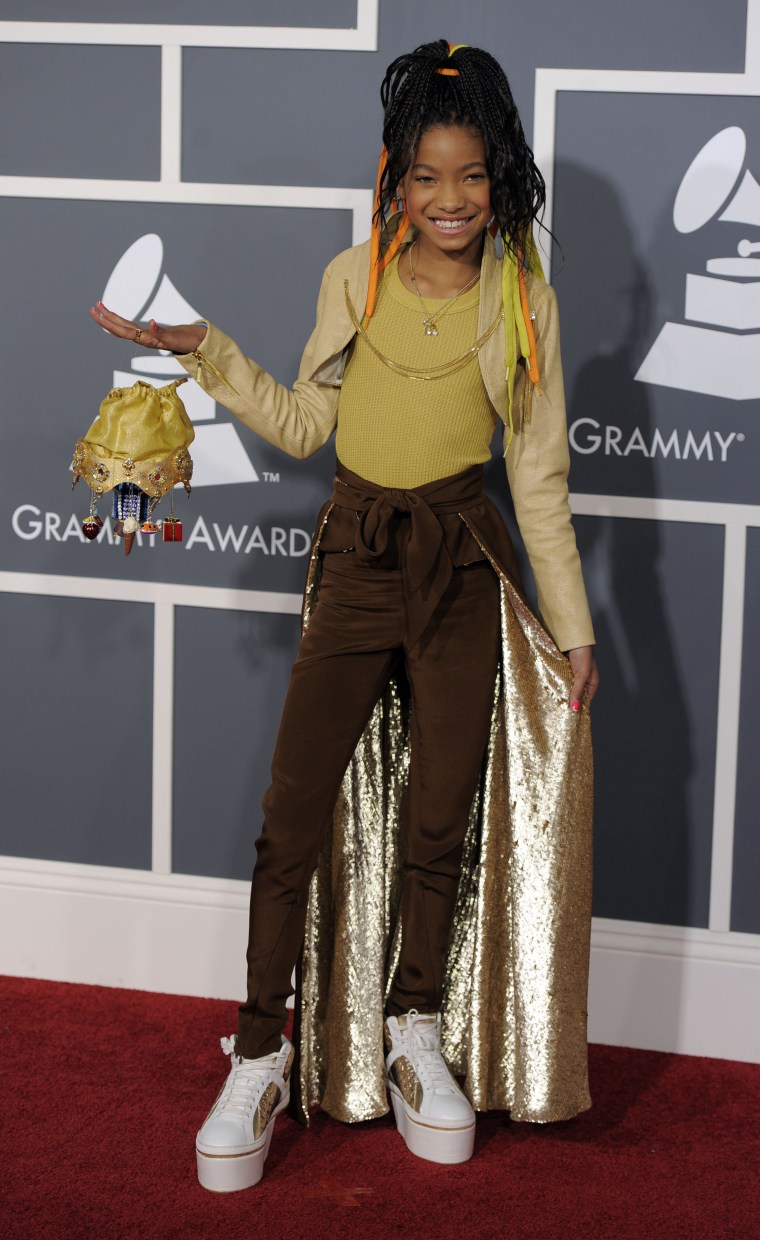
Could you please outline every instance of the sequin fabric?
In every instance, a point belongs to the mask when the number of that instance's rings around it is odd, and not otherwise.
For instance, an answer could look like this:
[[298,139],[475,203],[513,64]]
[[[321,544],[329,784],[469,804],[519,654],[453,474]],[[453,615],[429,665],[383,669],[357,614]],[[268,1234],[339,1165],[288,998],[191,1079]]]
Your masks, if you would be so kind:
[[265,1131],[274,1109],[279,1103],[281,1094],[277,1085],[273,1081],[265,1090],[259,1102],[254,1115],[253,1126],[253,1134],[255,1139],[260,1138]]
[[[590,935],[593,787],[590,718],[586,704],[576,715],[568,705],[572,680],[568,663],[499,564],[495,550],[469,515],[465,522],[500,577],[502,658],[495,686],[489,743],[481,780],[472,807],[446,969],[441,1049],[454,1074],[464,1077],[464,1090],[475,1110],[506,1109],[514,1120],[541,1122],[564,1120],[590,1107],[587,1074],[587,990]],[[297,1003],[300,1050],[296,1105],[304,1119],[316,1104],[341,1121],[362,1121],[388,1112],[383,1070],[384,1005],[398,952],[402,805],[409,763],[407,706],[398,685],[392,681],[373,714],[348,769],[311,889]],[[329,514],[329,505],[321,512],[305,597],[305,624],[318,592],[318,538]]]
[[394,1082],[399,1089],[404,1099],[415,1111],[419,1112],[422,1106],[423,1092],[421,1084],[416,1072],[409,1060],[404,1057],[400,1057],[393,1064],[390,1070],[390,1074]]

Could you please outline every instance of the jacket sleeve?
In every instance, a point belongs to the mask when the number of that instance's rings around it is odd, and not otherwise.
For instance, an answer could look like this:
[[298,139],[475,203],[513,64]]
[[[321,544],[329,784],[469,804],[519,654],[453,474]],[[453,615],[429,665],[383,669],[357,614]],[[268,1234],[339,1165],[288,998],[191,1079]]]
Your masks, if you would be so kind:
[[177,360],[208,394],[226,407],[262,438],[292,456],[302,459],[310,456],[326,443],[335,427],[340,386],[335,383],[317,381],[313,376],[317,360],[315,346],[328,295],[330,272],[328,267],[323,277],[317,307],[317,324],[303,354],[298,377],[292,390],[279,383],[265,370],[246,356],[234,340],[210,323],[201,346],[193,353],[178,356]]
[[552,287],[543,284],[533,299],[536,315],[535,328],[541,395],[533,392],[523,364],[519,365],[515,386],[514,409],[523,409],[522,422],[506,454],[506,468],[517,520],[536,582],[540,615],[562,652],[595,641],[569,505],[567,480],[570,462],[560,348],[557,297]]

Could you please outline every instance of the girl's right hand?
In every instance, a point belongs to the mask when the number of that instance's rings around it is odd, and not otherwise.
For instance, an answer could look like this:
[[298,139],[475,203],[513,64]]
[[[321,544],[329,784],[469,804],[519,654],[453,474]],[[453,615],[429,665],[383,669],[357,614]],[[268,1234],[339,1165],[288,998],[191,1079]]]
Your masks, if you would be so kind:
[[154,320],[150,320],[148,326],[141,328],[139,324],[125,319],[106,308],[101,301],[94,306],[90,307],[89,314],[96,324],[116,337],[130,340],[146,348],[169,351],[179,354],[191,353],[199,347],[205,337],[207,329],[199,324],[172,326],[159,326]]

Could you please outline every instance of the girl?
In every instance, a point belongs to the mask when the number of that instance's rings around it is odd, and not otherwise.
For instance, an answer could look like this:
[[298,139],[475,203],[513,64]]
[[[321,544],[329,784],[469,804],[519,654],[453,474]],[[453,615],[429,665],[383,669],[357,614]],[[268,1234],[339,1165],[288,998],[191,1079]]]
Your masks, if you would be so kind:
[[[301,459],[320,449],[337,427],[335,493],[320,513],[307,583],[304,633],[285,702],[252,882],[247,1001],[241,1006],[238,1034],[221,1042],[232,1063],[227,1081],[197,1136],[198,1179],[216,1192],[244,1188],[260,1180],[276,1117],[289,1100],[296,1048],[301,1110],[317,1102],[340,1119],[359,1120],[387,1112],[386,1087],[400,1132],[412,1153],[442,1164],[465,1161],[474,1149],[474,1108],[508,1107],[514,1119],[565,1119],[586,1107],[585,1004],[589,932],[590,750],[587,704],[597,689],[593,636],[567,501],[568,455],[555,296],[542,279],[531,230],[545,194],[504,73],[487,52],[438,41],[392,62],[383,81],[384,132],[372,240],[337,256],[324,275],[313,332],[292,392],[280,385],[212,324],[141,328],[98,305],[90,314],[114,335],[173,352],[208,392],[272,444]],[[482,469],[497,420],[504,422],[506,466],[519,526],[536,580],[542,625],[522,599],[506,529],[482,489]],[[283,1036],[291,973],[301,955],[294,1047]],[[465,1097],[450,1070],[467,1077]]]

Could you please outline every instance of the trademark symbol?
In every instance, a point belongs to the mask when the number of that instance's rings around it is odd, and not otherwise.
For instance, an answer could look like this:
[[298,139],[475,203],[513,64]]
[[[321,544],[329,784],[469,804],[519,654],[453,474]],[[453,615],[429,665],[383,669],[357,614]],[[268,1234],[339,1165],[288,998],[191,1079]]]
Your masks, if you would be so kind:
[[741,432],[737,434],[737,441],[740,442],[744,442],[745,440],[745,434]]
[[263,471],[263,481],[270,483],[279,483],[280,477],[278,472],[273,472]]

